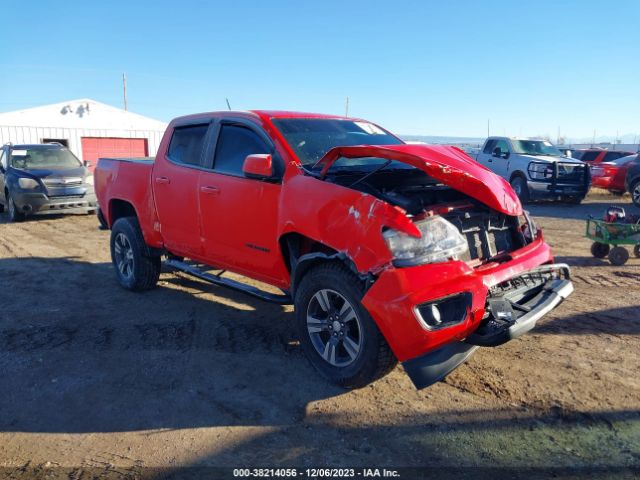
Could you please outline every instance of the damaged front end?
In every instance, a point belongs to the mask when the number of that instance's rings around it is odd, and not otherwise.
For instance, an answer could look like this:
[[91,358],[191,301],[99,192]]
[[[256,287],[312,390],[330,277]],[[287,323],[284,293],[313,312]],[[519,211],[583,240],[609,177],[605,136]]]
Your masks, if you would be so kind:
[[[326,154],[316,166],[321,168],[318,178],[371,195],[403,212],[410,223],[379,224],[392,258],[391,262],[375,271],[375,279],[363,298],[364,304],[417,388],[423,388],[441,379],[467,359],[479,347],[500,345],[531,330],[539,319],[558,305],[573,292],[568,266],[554,263],[551,251],[533,222],[522,209],[520,202],[508,183],[453,147],[405,145],[338,147]],[[341,159],[364,158],[385,159],[383,167],[370,174],[352,174],[346,169],[332,169]]]

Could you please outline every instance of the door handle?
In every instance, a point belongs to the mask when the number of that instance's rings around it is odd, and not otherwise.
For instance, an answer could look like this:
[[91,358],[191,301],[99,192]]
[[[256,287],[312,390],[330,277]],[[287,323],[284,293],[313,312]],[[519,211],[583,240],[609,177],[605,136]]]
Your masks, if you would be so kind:
[[167,177],[156,177],[155,181],[159,184],[170,184],[170,179]]
[[221,192],[220,191],[217,187],[209,186],[203,186],[199,188],[202,193],[203,193],[211,195],[217,195]]

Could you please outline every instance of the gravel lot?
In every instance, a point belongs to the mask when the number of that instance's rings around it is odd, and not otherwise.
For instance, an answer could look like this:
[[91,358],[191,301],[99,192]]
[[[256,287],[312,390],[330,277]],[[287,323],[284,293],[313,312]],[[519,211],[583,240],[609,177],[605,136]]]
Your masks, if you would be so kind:
[[78,216],[40,218],[12,225],[0,214],[0,466],[6,477],[19,478],[44,467],[66,467],[69,478],[83,478],[84,471],[119,476],[145,472],[146,467],[177,469],[184,466],[454,466],[576,468],[580,477],[631,477],[640,467],[640,259],[633,258],[621,268],[591,257],[583,234],[586,214],[601,216],[606,204],[617,202],[638,214],[627,198],[592,196],[582,206],[545,204],[530,206],[559,261],[572,265],[576,290],[573,296],[540,323],[534,332],[498,348],[480,350],[472,360],[435,386],[417,392],[400,367],[368,388],[347,392],[326,384],[308,364],[293,339],[292,309],[264,303],[166,270],[157,289],[143,294],[127,293],[116,284],[108,250],[108,232],[98,231],[96,217]]

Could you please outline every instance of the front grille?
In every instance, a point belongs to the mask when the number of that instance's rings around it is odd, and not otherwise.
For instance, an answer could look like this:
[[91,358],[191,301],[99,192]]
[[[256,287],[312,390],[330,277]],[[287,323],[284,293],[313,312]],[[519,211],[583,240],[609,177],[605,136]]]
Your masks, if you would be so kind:
[[495,212],[476,212],[457,213],[447,216],[447,220],[454,224],[466,239],[469,251],[459,257],[464,261],[487,261],[521,248],[524,244],[524,240],[518,229],[516,218]]
[[82,178],[78,177],[74,177],[70,178],[44,178],[43,180],[44,184],[48,187],[70,187],[81,186],[83,183]]
[[569,163],[556,162],[554,166],[555,179],[558,183],[583,184],[588,180],[588,167],[585,165]]

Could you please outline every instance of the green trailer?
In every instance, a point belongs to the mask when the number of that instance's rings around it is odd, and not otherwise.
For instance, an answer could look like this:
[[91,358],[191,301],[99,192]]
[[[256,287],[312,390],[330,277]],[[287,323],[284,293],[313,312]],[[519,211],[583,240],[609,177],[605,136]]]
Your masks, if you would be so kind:
[[627,249],[620,245],[634,245],[634,253],[636,257],[640,258],[640,223],[611,223],[590,218],[587,220],[586,237],[594,241],[591,247],[591,252],[594,257],[599,258],[603,258],[607,257],[612,264],[617,266],[625,264],[629,258],[629,253]]

